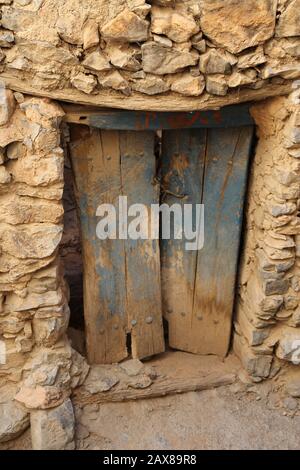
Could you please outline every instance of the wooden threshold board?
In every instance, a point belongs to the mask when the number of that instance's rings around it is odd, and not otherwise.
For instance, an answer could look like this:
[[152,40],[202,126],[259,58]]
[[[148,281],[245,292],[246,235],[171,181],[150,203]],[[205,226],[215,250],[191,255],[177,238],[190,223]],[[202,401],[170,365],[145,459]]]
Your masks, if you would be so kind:
[[145,362],[137,375],[133,376],[126,373],[126,363],[111,365],[92,366],[89,376],[83,385],[74,391],[72,399],[75,404],[85,405],[96,403],[120,402],[151,398],[182,393],[212,389],[221,386],[232,384],[235,380],[240,364],[237,358],[233,355],[229,355],[225,360],[212,356],[200,356],[178,351],[169,351]]

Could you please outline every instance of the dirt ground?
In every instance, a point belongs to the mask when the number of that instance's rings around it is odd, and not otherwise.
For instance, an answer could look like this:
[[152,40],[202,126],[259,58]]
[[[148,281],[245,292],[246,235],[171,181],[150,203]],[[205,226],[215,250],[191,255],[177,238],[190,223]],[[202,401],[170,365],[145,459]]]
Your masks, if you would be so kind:
[[[290,397],[284,391],[283,385],[285,378],[284,373],[278,375],[275,379],[259,384],[252,384],[238,379],[233,384],[206,391],[188,393],[151,399],[144,399],[130,402],[76,405],[75,409],[77,424],[76,444],[78,449],[107,450],[130,449],[191,449],[300,449],[300,401]],[[2,447],[0,449],[30,449],[30,434],[28,430],[21,438]]]
[[285,411],[281,409],[273,409],[272,403],[266,407],[267,399],[254,392],[248,394],[234,393],[231,385],[213,390],[198,392],[192,392],[180,395],[128,403],[106,404],[92,410],[76,410],[79,420],[77,445],[79,449],[104,449],[108,450],[125,449],[266,449],[300,449],[300,416],[290,417],[284,415]]

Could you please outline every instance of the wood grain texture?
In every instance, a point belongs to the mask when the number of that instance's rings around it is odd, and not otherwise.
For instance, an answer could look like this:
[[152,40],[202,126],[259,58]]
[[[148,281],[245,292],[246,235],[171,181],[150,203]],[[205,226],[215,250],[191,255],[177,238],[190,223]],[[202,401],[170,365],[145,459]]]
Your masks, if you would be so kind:
[[72,124],[70,152],[75,176],[77,198],[79,203],[82,237],[84,273],[84,309],[89,363],[108,364],[121,361],[128,355],[126,343],[128,333],[132,333],[132,357],[144,358],[164,351],[161,304],[160,266],[159,241],[114,239],[99,240],[96,235],[96,226],[100,219],[95,215],[99,204],[113,204],[118,210],[119,204],[119,195],[128,196],[128,204],[142,203],[149,208],[151,204],[159,202],[159,187],[152,185],[156,172],[156,165],[154,151],[154,133],[150,132],[139,133],[98,130]]
[[[243,206],[253,131],[253,127],[240,127],[230,131],[214,129],[207,131],[206,142],[198,145],[200,161],[206,161],[196,171],[196,194],[202,192],[201,200],[205,207],[205,237],[203,250],[187,253],[180,246],[172,248],[172,242],[162,244],[162,265],[163,309],[169,324],[169,337],[170,347],[199,354],[216,354],[222,356],[227,354],[230,340],[234,299],[234,292],[242,222]],[[178,160],[184,158],[191,166],[196,154],[191,152],[188,146],[184,152],[184,139],[178,141],[183,144],[175,152],[171,142],[175,140],[171,134],[170,138],[166,132],[163,156],[167,163],[163,172],[165,184],[169,185],[170,175],[177,175]],[[191,194],[192,180],[190,176],[180,180],[182,194]],[[185,258],[190,262],[184,263]]]
[[[203,202],[205,206],[205,241],[204,248],[198,252],[193,313],[193,320],[190,331],[190,351],[202,354],[216,354],[222,356],[227,354],[231,337],[232,319],[242,223],[244,202],[254,127],[233,128],[230,133],[224,129],[220,130],[210,130],[209,134],[203,193]],[[199,335],[194,334],[196,325],[198,325]]]
[[[164,338],[162,320],[159,240],[143,239],[134,240],[129,238],[125,243],[126,269],[126,307],[128,322],[128,329],[131,333],[131,345],[133,358],[145,358],[164,351]],[[122,193],[127,196],[128,208],[134,204],[143,204],[147,208],[148,229],[150,224],[150,212],[151,204],[159,204],[160,190],[159,185],[154,183],[156,172],[156,162],[154,154],[154,132],[146,132],[122,131],[120,135],[121,167],[122,183]]]
[[22,77],[16,76],[11,72],[7,72],[0,73],[0,78],[9,89],[27,94],[35,96],[46,97],[57,100],[86,105],[97,106],[107,108],[113,108],[134,110],[157,111],[191,111],[215,109],[228,105],[259,100],[274,96],[286,95],[290,93],[293,89],[292,81],[281,84],[267,84],[259,90],[244,88],[233,91],[224,97],[210,95],[205,93],[199,97],[187,97],[174,93],[151,96],[139,93],[133,93],[130,97],[117,92],[104,90],[99,90],[99,94],[93,94],[89,95],[73,88],[57,89],[38,89],[32,85],[32,76],[27,76],[25,72]]
[[65,112],[64,121],[70,123],[76,123],[104,129],[133,130],[139,131],[146,130],[169,129],[202,128],[226,128],[253,125],[254,123],[249,111],[250,104],[242,104],[224,107],[220,110],[210,111],[202,111],[170,113],[166,112],[151,112],[116,110],[100,110],[96,108],[78,106],[65,104],[63,107]]
[[[169,327],[169,343],[171,347],[189,351],[189,326],[192,321],[194,292],[197,261],[197,251],[186,251],[186,238],[174,239],[174,232],[169,240],[165,239],[161,240],[163,312],[168,321]],[[208,130],[188,130],[163,132],[162,161],[162,180],[163,202],[169,206],[180,204],[182,212],[185,204],[201,204],[202,196],[202,190]]]
[[[138,375],[128,375],[120,365],[100,366],[93,367],[85,383],[74,391],[72,401],[77,404],[83,405],[91,403],[98,403],[117,402],[151,398],[168,395],[209,389],[233,383],[240,368],[240,364],[235,356],[229,355],[224,361],[215,356],[203,356],[177,351],[172,351],[156,356],[144,363]],[[106,387],[106,391],[102,390],[103,383]],[[150,376],[151,380],[145,380]]]
[[121,180],[119,138],[118,132],[112,131],[101,131],[80,126],[71,126],[71,143],[70,151],[75,177],[78,201],[79,201],[82,239],[84,274],[84,310],[88,357],[90,363],[107,363],[118,362],[127,357],[126,338],[127,331],[125,269],[125,249],[123,240],[99,240],[96,236],[96,227],[98,220],[96,212],[98,206],[105,203],[116,204],[121,190]]
[[96,394],[90,394],[82,389],[77,390],[72,399],[74,403],[84,405],[96,403],[100,404],[105,403],[114,402],[131,401],[141,399],[149,399],[164,396],[190,392],[207,390],[222,386],[228,385],[234,383],[236,376],[233,374],[221,374],[213,372],[205,376],[201,376],[178,378],[167,378],[157,379],[150,387],[142,389],[136,389],[126,386],[123,388],[113,389],[107,392],[99,392]]

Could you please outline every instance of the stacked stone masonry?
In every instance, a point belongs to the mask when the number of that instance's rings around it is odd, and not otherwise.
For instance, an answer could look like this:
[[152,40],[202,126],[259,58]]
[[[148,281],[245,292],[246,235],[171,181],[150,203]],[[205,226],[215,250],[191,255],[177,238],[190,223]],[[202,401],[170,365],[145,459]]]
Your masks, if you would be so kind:
[[[33,443],[37,449],[43,445],[38,441],[36,427],[45,427],[45,421],[55,419],[57,429],[61,426],[56,420],[65,413],[72,418],[71,404],[67,401],[72,389],[82,383],[88,373],[88,367],[83,358],[72,349],[66,336],[69,319],[68,292],[58,254],[63,228],[62,222],[63,214],[62,199],[64,179],[64,154],[60,144],[60,122],[63,112],[57,104],[44,99],[26,97],[3,88],[0,92],[1,105],[0,124],[0,144],[1,154],[0,177],[0,326],[0,442],[13,438],[29,426],[29,411],[33,422]],[[71,448],[74,444],[70,429],[62,440],[64,448]],[[59,412],[50,411],[58,406],[62,407]],[[36,410],[45,410],[40,415]]]
[[107,0],[8,0],[0,1],[1,12],[0,43],[0,74],[8,85],[29,83],[33,92],[55,96],[55,91],[66,94],[70,100],[75,96],[85,102],[101,104],[98,94],[108,104],[110,96],[118,98],[120,107],[125,107],[135,103],[125,98],[135,96],[140,107],[142,99],[156,95],[173,96],[174,101],[180,97],[199,97],[200,101],[209,103],[213,96],[221,97],[234,95],[239,100],[238,92],[242,89],[257,91],[272,84],[277,86],[300,76],[300,0],[226,0]]
[[[257,126],[258,144],[252,164],[246,219],[244,247],[240,272],[233,347],[253,380],[258,381],[273,376],[285,360],[300,367],[300,225],[299,221],[300,189],[300,82],[300,0],[181,0],[34,0],[0,0],[0,328],[0,442],[15,438],[31,424],[32,445],[37,449],[74,449],[74,415],[70,398],[72,390],[83,383],[89,371],[84,359],[72,349],[66,335],[69,318],[68,293],[58,252],[63,230],[63,217],[64,153],[62,148],[60,124],[64,112],[57,103],[42,96],[76,102],[123,108],[173,110],[205,109],[247,100],[262,99],[272,95],[283,95],[252,105],[252,114]],[[47,422],[55,431],[49,434]]]
[[275,373],[279,366],[277,359],[291,362],[296,365],[300,365],[300,261],[299,257],[300,229],[299,209],[300,205],[300,83],[295,82],[295,91],[288,97],[274,98],[252,106],[252,114],[257,125],[258,137],[258,144],[252,167],[250,186],[248,190],[247,225],[245,229],[245,241],[238,296],[238,303],[235,327],[234,349],[243,362],[246,369],[254,379],[261,380]]

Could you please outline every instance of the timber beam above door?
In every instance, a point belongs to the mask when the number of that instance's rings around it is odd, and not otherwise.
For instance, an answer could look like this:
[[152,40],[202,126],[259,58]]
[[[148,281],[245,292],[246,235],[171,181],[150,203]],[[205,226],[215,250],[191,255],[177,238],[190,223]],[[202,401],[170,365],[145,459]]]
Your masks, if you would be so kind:
[[241,104],[243,105],[228,106],[218,110],[208,111],[178,112],[149,112],[127,111],[112,109],[103,109],[69,105],[64,105],[65,114],[64,121],[68,123],[86,125],[92,127],[103,129],[115,130],[152,131],[160,129],[166,130],[190,128],[228,128],[253,125],[254,123],[249,111],[249,104]]

